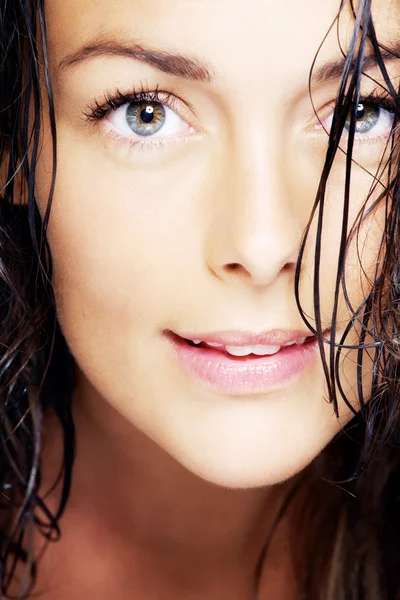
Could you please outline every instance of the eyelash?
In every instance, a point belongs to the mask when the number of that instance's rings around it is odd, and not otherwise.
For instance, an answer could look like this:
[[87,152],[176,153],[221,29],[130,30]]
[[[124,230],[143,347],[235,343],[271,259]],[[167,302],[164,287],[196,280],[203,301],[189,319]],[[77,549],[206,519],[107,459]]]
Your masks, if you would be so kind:
[[360,96],[359,103],[366,103],[368,102],[376,104],[379,107],[391,113],[395,113],[395,104],[393,99],[389,99],[389,94],[382,94],[376,89],[369,94],[365,96]]
[[168,106],[171,110],[175,110],[177,99],[172,93],[160,92],[158,88],[151,91],[146,90],[143,86],[137,92],[134,88],[132,92],[124,93],[117,89],[113,94],[106,94],[102,104],[95,100],[93,105],[88,107],[84,114],[89,121],[98,121],[104,119],[112,112],[127,104],[138,102],[156,102]]
[[[374,89],[372,92],[366,95],[360,95],[358,103],[361,104],[366,104],[370,103],[383,110],[389,113],[394,114],[396,113],[396,106],[394,100],[390,97],[388,93],[382,94],[378,89]],[[374,136],[369,137],[362,134],[355,132],[355,140],[361,141],[363,136],[365,142],[378,139],[381,136],[372,137]],[[319,118],[319,123],[316,128],[324,128],[323,123],[324,119]],[[345,134],[347,133],[344,128],[343,133]]]

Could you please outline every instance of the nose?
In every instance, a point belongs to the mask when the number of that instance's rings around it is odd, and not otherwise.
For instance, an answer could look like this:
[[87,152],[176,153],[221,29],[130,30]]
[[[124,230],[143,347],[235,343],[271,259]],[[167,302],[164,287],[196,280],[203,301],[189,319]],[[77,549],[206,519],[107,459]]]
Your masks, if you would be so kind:
[[213,217],[209,227],[208,242],[208,267],[219,279],[227,281],[240,280],[246,284],[260,287],[269,285],[285,273],[294,276],[301,240],[303,228],[300,223],[286,183],[288,174],[273,160],[268,161],[264,155],[241,160],[239,165],[229,161],[229,165],[224,172],[224,176],[220,178],[212,211]]

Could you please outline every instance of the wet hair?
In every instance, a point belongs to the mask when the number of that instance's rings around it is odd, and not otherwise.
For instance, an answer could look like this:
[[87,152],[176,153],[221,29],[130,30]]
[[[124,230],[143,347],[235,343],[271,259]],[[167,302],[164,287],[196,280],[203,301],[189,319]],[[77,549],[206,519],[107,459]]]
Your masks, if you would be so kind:
[[[337,415],[339,403],[344,401],[355,416],[305,471],[297,487],[292,489],[267,538],[255,575],[254,600],[271,539],[283,514],[300,488],[307,491],[298,514],[297,539],[292,541],[299,597],[309,600],[391,600],[400,597],[400,582],[396,581],[400,566],[400,466],[398,429],[400,308],[400,224],[399,165],[396,141],[399,117],[399,95],[389,77],[382,56],[383,46],[378,42],[371,15],[371,0],[342,0],[332,29],[338,25],[342,11],[350,6],[355,22],[349,47],[343,52],[345,62],[337,96],[324,167],[308,227],[305,231],[296,272],[295,293],[299,310],[307,326],[318,338],[328,389],[328,399]],[[74,383],[74,362],[57,321],[52,284],[52,261],[46,236],[57,169],[57,131],[51,84],[48,70],[44,0],[4,0],[0,9],[0,445],[0,594],[9,599],[18,566],[26,573],[18,598],[27,598],[33,590],[39,561],[32,551],[33,536],[38,532],[47,540],[56,541],[61,535],[60,521],[70,493],[75,450],[71,400]],[[368,47],[374,53],[387,95],[393,103],[394,123],[386,160],[373,175],[374,184],[350,232],[348,220],[353,147],[365,53]],[[339,248],[333,312],[330,321],[330,339],[326,339],[320,304],[320,274],[325,192],[344,127],[348,127],[341,243]],[[378,206],[384,206],[386,218],[378,253],[375,272],[361,305],[352,307],[347,290],[345,263],[350,241],[356,239],[361,226]],[[40,492],[42,425],[44,416],[51,413],[58,419],[64,450],[59,475],[53,486],[60,485],[59,506],[51,512],[44,493]],[[35,197],[35,171],[38,157],[43,110],[48,110],[53,144],[53,176],[45,214],[40,216]],[[310,227],[316,220],[313,321],[304,311],[300,301],[301,265]],[[358,410],[354,409],[343,390],[339,366],[340,356],[349,348],[357,349]],[[339,295],[343,294],[351,317],[340,342],[335,342]],[[373,376],[368,394],[362,384],[363,372],[373,365]],[[359,344],[345,343],[356,330]],[[379,187],[382,191],[371,206],[371,194]],[[324,359],[323,347],[330,343],[329,360]]]

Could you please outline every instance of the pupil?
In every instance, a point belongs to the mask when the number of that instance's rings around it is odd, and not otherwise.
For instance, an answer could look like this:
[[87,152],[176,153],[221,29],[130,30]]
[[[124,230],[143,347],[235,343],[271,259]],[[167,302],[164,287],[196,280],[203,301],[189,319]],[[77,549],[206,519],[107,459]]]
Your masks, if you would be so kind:
[[362,119],[365,115],[365,109],[363,104],[359,104],[357,108],[356,118],[358,119]]
[[160,130],[165,125],[166,117],[166,111],[161,103],[149,101],[134,101],[127,107],[126,118],[127,123],[134,133],[138,134],[139,136],[146,137],[152,136]]
[[147,106],[141,113],[140,117],[143,122],[146,123],[150,123],[153,121],[154,117],[154,108],[151,106]]

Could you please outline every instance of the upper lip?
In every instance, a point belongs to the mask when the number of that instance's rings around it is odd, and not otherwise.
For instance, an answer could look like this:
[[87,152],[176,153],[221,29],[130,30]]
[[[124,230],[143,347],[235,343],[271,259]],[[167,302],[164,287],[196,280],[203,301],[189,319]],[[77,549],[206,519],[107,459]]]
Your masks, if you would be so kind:
[[251,346],[255,345],[276,346],[283,346],[309,337],[313,337],[310,331],[298,330],[291,330],[275,329],[262,332],[229,331],[200,333],[180,333],[176,335],[187,340],[200,340],[207,343],[215,343],[222,344],[226,346]]

